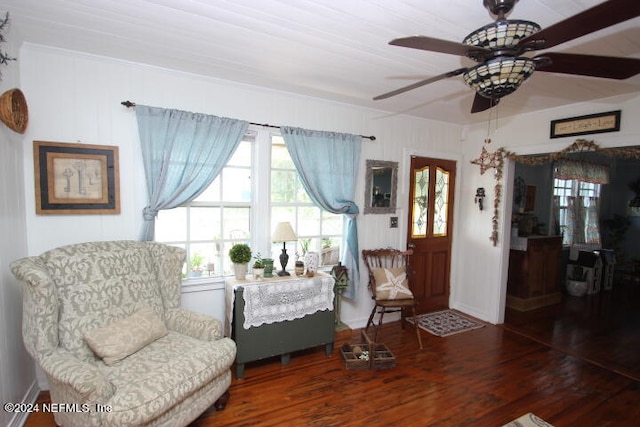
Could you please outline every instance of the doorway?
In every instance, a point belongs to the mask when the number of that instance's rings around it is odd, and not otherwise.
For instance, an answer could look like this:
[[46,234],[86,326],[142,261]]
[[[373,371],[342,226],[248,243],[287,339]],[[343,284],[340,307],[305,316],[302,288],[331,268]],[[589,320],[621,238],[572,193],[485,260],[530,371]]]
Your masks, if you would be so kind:
[[[558,350],[640,381],[640,341],[637,326],[640,319],[637,308],[640,303],[640,280],[636,280],[629,272],[633,271],[634,259],[640,259],[640,217],[630,216],[627,209],[634,194],[629,187],[629,183],[639,178],[640,154],[637,147],[627,147],[623,157],[608,153],[617,149],[601,149],[592,153],[576,153],[568,156],[592,163],[608,164],[610,173],[609,184],[604,185],[600,194],[601,201],[599,205],[602,247],[614,249],[616,254],[615,274],[612,289],[577,297],[566,292],[564,269],[561,274],[562,299],[559,303],[527,311],[522,311],[507,307],[504,314],[504,327],[550,346]],[[532,170],[525,172],[514,165],[514,177],[523,176],[526,182],[537,185],[535,210],[544,207],[534,215],[541,218],[550,217],[551,205],[553,194],[551,169],[543,171],[543,166],[527,166]],[[622,240],[617,243],[612,240],[615,230],[606,224],[617,215],[627,217],[629,227],[622,235]],[[545,176],[550,183],[534,182],[535,176],[539,178]],[[545,229],[550,235],[554,228],[551,223]]]
[[451,160],[411,156],[408,210],[407,247],[415,252],[411,260],[413,273],[412,290],[418,302],[417,313],[424,313],[443,308],[448,308],[450,291],[451,247],[453,227],[454,196],[456,173],[456,162]]

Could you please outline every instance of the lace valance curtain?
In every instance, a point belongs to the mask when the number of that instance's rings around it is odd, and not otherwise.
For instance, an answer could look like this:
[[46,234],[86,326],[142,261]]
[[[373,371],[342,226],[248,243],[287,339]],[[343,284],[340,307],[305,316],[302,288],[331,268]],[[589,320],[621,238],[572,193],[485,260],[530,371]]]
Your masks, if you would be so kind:
[[555,178],[566,180],[574,180],[598,184],[609,184],[609,167],[606,165],[587,162],[583,161],[564,159],[565,160],[560,160],[555,163]]

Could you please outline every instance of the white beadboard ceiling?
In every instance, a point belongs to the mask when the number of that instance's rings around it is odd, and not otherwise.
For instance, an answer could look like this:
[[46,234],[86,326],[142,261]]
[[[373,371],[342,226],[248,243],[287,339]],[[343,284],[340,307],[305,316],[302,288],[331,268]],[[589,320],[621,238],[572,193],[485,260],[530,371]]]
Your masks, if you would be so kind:
[[[47,45],[143,63],[387,111],[392,114],[404,114],[460,124],[487,121],[488,112],[469,114],[474,92],[464,84],[460,75],[385,100],[373,101],[373,97],[422,79],[474,63],[466,58],[388,45],[395,38],[419,34],[460,42],[468,33],[494,20],[479,0],[0,0],[0,10],[9,11],[11,19],[11,36],[23,41]],[[640,75],[623,81],[537,72],[514,94],[501,100],[498,114],[502,117],[640,91]],[[640,58],[640,17],[558,46],[549,51],[594,54]],[[530,20],[546,27],[598,4],[602,0],[519,0],[509,18]]]

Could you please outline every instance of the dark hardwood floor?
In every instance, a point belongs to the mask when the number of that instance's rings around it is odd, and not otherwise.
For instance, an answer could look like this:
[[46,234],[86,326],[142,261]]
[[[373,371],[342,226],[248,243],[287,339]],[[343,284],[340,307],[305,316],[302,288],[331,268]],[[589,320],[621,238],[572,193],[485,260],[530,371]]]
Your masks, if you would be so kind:
[[575,297],[564,293],[562,303],[525,313],[506,308],[505,316],[505,328],[525,335],[568,354],[571,354],[640,382],[640,284],[629,281],[619,281],[613,287],[613,291],[604,291],[597,294]]
[[[340,344],[360,342],[360,330],[338,332],[334,357],[327,358],[322,347],[293,354],[290,365],[282,366],[277,358],[248,364],[244,380],[232,379],[231,398],[225,411],[206,411],[191,427],[228,426],[374,426],[398,425],[419,426],[500,426],[530,411],[556,426],[636,426],[640,415],[638,320],[640,316],[637,286],[599,297],[566,298],[560,306],[529,313],[507,313],[508,323],[502,326],[487,325],[483,328],[443,338],[422,331],[424,350],[420,351],[412,329],[408,326],[402,334],[398,321],[384,325],[379,339],[393,351],[397,360],[396,368],[374,371],[345,370],[339,356]],[[33,414],[26,426],[54,426],[51,414]]]

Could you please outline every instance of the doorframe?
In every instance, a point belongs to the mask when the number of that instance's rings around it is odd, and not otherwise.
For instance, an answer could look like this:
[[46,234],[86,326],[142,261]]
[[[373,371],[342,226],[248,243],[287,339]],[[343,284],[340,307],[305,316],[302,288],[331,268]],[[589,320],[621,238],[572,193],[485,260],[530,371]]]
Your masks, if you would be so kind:
[[449,152],[431,151],[427,149],[418,149],[414,148],[410,149],[404,148],[402,160],[400,164],[398,187],[397,209],[396,214],[399,220],[399,229],[398,247],[403,249],[407,247],[407,242],[408,226],[407,222],[408,214],[408,193],[410,186],[410,182],[409,171],[411,167],[411,156],[440,159],[452,161],[456,162],[456,178],[454,191],[453,228],[452,232],[454,234],[451,245],[451,261],[449,283],[449,307],[455,308],[456,295],[458,288],[458,269],[460,261],[459,246],[458,241],[460,234],[458,227],[460,226],[460,207],[461,187],[462,181],[460,177],[462,170],[462,162],[463,158],[462,154]]

